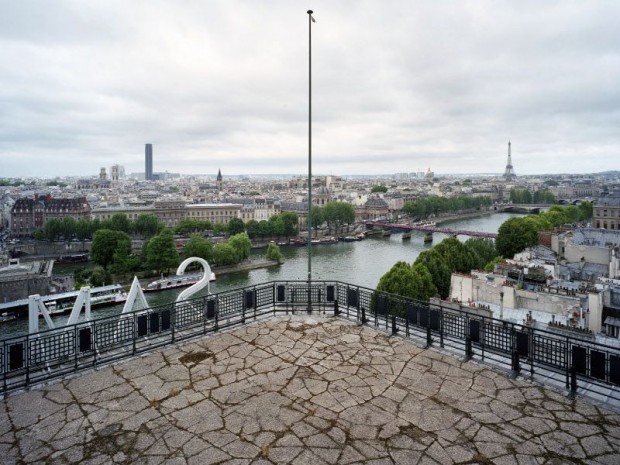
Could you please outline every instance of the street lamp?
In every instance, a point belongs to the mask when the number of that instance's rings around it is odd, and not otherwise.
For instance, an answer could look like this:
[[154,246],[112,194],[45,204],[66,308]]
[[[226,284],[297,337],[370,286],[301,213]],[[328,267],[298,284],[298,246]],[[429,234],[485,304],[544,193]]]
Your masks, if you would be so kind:
[[308,9],[309,33],[309,83],[308,90],[309,94],[308,123],[308,202],[307,225],[307,243],[308,265],[308,312],[311,312],[311,257],[312,253],[311,234],[312,224],[311,220],[312,198],[312,118],[312,59],[311,48],[312,44],[311,35],[311,26],[312,22],[316,22],[312,16],[313,11]]

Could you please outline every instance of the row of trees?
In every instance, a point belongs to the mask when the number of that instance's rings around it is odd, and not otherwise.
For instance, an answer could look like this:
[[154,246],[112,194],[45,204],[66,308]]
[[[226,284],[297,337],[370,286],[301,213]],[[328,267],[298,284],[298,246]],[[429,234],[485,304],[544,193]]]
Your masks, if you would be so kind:
[[535,246],[538,241],[538,236],[539,232],[551,230],[566,224],[572,224],[580,221],[584,221],[592,217],[592,204],[589,202],[584,202],[577,206],[568,206],[566,207],[554,205],[549,210],[538,215],[530,215],[526,217],[513,217],[503,223],[498,230],[498,235],[496,241],[496,247],[499,254],[504,257],[511,257],[529,247]]
[[532,194],[529,190],[525,189],[512,189],[510,192],[510,202],[517,204],[553,204],[557,203],[557,198],[547,189],[537,190]]
[[[72,217],[54,218],[48,220],[42,228],[37,228],[33,235],[35,239],[52,241],[62,239],[68,241],[76,240],[83,241],[93,238],[95,233],[100,230],[109,230],[125,232],[130,235],[147,239],[156,235],[165,227],[154,214],[141,214],[134,221],[129,220],[126,214],[116,213],[110,219],[76,220]],[[203,233],[207,231],[212,231],[216,234],[228,233],[234,235],[246,232],[252,237],[260,237],[283,236],[290,237],[298,234],[298,216],[294,213],[287,212],[272,216],[269,220],[259,222],[252,220],[246,224],[239,218],[232,218],[228,224],[214,224],[207,220],[188,218],[182,219],[174,229],[174,233],[181,234]]]
[[345,225],[349,225],[355,222],[355,210],[351,204],[344,202],[329,202],[322,207],[312,206],[310,218],[311,226],[316,229],[324,224],[326,224],[330,233],[333,231],[337,231]]
[[447,298],[449,294],[451,276],[452,272],[469,272],[473,269],[482,269],[498,255],[492,240],[481,238],[471,238],[464,242],[451,237],[445,239],[440,243],[432,248],[421,253],[413,264],[401,261],[397,262],[380,280],[376,290],[401,295],[420,300],[427,300],[431,297]]
[[537,244],[539,232],[552,229],[562,225],[586,220],[592,216],[592,203],[585,202],[577,206],[562,207],[553,205],[549,211],[525,217],[514,217],[504,222],[500,227],[495,242],[489,239],[472,238],[462,243],[455,238],[448,238],[432,248],[421,253],[412,265],[399,260],[380,280],[376,290],[425,301],[432,297],[446,298],[449,296],[451,276],[453,272],[467,273],[475,269],[485,269],[491,272],[495,263]]
[[175,230],[176,233],[180,234],[201,233],[206,231],[213,230],[216,234],[226,232],[232,235],[239,234],[245,232],[251,237],[259,237],[263,238],[268,237],[283,236],[290,237],[298,234],[298,216],[294,213],[287,212],[274,215],[267,220],[258,221],[252,220],[245,223],[239,218],[232,218],[227,225],[221,224],[213,224],[209,221],[188,218],[181,220]]
[[[179,265],[181,258],[177,250],[173,230],[164,227],[159,234],[144,242],[141,254],[132,254],[132,243],[129,234],[123,231],[102,229],[95,232],[91,249],[91,261],[102,268],[105,274],[110,273],[117,275],[123,275],[140,271],[154,271],[158,273],[167,272]],[[251,241],[246,233],[241,233],[230,237],[226,242],[214,244],[200,235],[193,235],[186,244],[184,248],[184,257],[196,256],[204,258],[211,264],[217,266],[237,263],[249,257],[251,248]]]
[[93,238],[95,233],[100,230],[109,230],[118,231],[139,236],[146,239],[157,234],[163,229],[164,225],[152,214],[141,214],[134,221],[130,221],[126,215],[122,213],[116,213],[109,219],[102,220],[97,218],[92,220],[82,219],[77,220],[72,217],[68,216],[60,218],[52,218],[47,221],[42,228],[37,228],[33,235],[35,239],[52,241],[62,239],[69,241],[75,240],[82,241]]
[[467,210],[475,210],[483,207],[492,205],[492,200],[488,197],[468,197],[464,196],[452,197],[443,197],[436,196],[432,197],[419,199],[413,202],[406,202],[403,207],[404,212],[415,218],[427,218],[432,215],[436,215],[442,213],[455,212]]

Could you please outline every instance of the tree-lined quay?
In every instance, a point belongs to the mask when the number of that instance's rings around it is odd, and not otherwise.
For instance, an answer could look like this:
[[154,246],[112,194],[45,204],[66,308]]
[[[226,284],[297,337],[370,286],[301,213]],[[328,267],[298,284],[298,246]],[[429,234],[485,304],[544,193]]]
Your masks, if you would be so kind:
[[495,264],[513,256],[527,248],[537,244],[539,233],[565,224],[588,220],[592,215],[592,205],[586,202],[577,207],[573,206],[566,207],[554,206],[547,212],[525,217],[516,217],[508,219],[499,228],[496,240],[472,238],[462,242],[453,237],[445,239],[430,250],[420,253],[413,264],[402,261],[397,262],[381,279],[377,287],[378,290],[421,300],[427,300],[433,297],[448,298],[452,273],[469,273],[473,270],[493,271]]
[[[99,285],[106,282],[127,280],[134,274],[152,276],[167,272],[177,266],[182,257],[196,256],[203,258],[216,267],[232,265],[248,258],[252,240],[268,243],[267,258],[280,263],[282,256],[277,246],[269,243],[269,239],[296,237],[299,233],[299,217],[293,213],[287,212],[273,215],[267,220],[243,222],[240,218],[233,218],[226,224],[191,218],[182,219],[175,228],[165,228],[155,215],[144,214],[131,221],[123,213],[115,213],[110,219],[80,220],[76,221],[69,217],[49,220],[35,235],[50,240],[61,238],[68,241],[84,240],[92,235],[91,261],[94,267],[76,273],[77,284]],[[592,205],[584,201],[580,206],[562,207],[554,206],[547,212],[525,218],[514,218],[500,227],[497,241],[482,248],[496,251],[483,263],[469,259],[470,269],[449,267],[450,272],[483,268],[536,243],[538,232],[567,223],[572,223],[591,216]],[[424,218],[457,211],[468,213],[488,206],[490,199],[483,197],[456,197],[452,198],[432,197],[405,203],[403,210],[415,218]],[[323,234],[337,232],[355,222],[355,213],[351,204],[344,202],[329,202],[322,207],[314,206],[309,217],[315,233],[324,225]],[[441,264],[432,264],[424,255],[417,260],[424,260],[431,275],[434,287],[421,285],[421,293],[414,293],[419,298],[434,296],[447,297],[445,273]],[[132,253],[132,239],[143,239],[142,251]],[[174,234],[185,235],[182,248]],[[425,274],[417,266],[417,275],[423,283]],[[467,241],[466,246],[486,243],[483,241]],[[398,268],[404,273],[406,267],[399,264]],[[452,244],[446,248],[460,247]]]

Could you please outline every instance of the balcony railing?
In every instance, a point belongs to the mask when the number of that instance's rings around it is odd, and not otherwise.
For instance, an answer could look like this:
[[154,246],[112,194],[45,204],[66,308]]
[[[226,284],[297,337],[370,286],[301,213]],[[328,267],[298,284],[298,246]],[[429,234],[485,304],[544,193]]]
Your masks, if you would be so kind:
[[580,392],[603,396],[613,402],[620,402],[620,349],[577,335],[566,335],[482,316],[462,310],[456,310],[337,281],[312,281],[310,288],[305,281],[277,281],[233,290],[180,302],[173,302],[126,314],[101,318],[57,329],[0,340],[0,376],[4,393],[31,386],[94,367],[101,366],[176,343],[279,314],[308,313],[343,318],[411,339],[428,347],[435,345],[466,359],[470,358],[506,368],[515,376],[520,374],[565,387],[572,394]]

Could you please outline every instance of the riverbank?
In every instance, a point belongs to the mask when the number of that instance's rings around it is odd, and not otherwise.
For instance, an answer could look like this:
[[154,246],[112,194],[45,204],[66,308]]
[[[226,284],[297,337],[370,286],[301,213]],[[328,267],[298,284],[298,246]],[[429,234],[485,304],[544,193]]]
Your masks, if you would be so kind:
[[[217,276],[240,272],[273,267],[282,265],[276,261],[264,259],[249,259],[237,264],[216,267],[211,265],[211,271]],[[139,278],[142,287],[146,287],[151,282],[159,278]],[[133,279],[133,276],[131,280],[119,283],[125,286],[130,286]],[[174,271],[173,273],[166,276],[174,276]]]
[[495,214],[502,213],[492,210],[486,210],[484,211],[479,211],[464,213],[460,213],[443,216],[439,216],[432,219],[436,224],[439,224],[451,221],[465,220],[480,217],[486,216],[490,216]]
[[240,263],[232,265],[222,266],[216,267],[212,267],[212,270],[216,275],[233,273],[241,271],[246,271],[263,268],[267,268],[282,265],[276,261],[264,259],[261,260],[257,259],[252,260],[246,260]]

